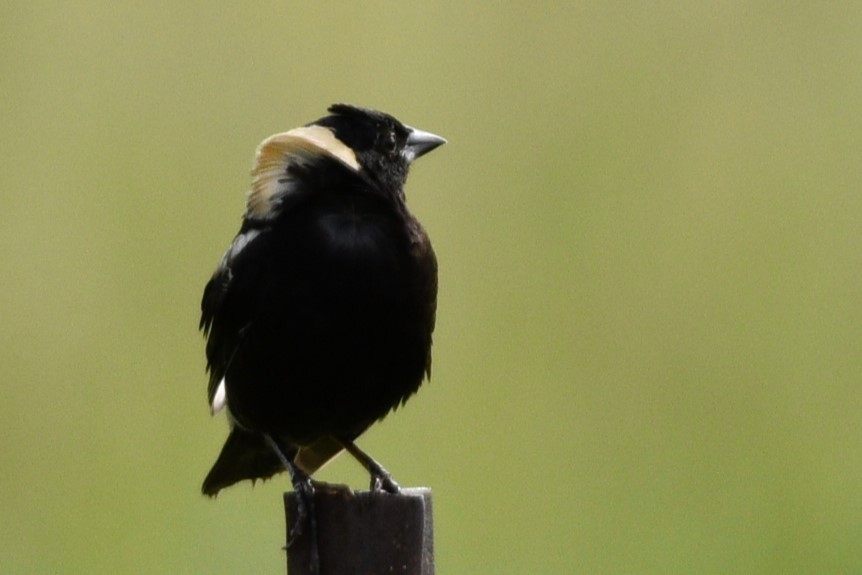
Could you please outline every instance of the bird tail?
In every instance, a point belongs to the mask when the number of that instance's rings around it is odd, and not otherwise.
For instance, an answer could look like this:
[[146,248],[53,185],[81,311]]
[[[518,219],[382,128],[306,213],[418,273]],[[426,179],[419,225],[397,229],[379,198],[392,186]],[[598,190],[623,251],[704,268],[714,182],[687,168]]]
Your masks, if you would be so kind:
[[[202,491],[205,495],[214,496],[222,489],[243,480],[267,479],[273,475],[284,470],[277,456],[267,444],[262,435],[250,432],[234,427],[231,431],[215,463],[203,482]],[[287,453],[288,459],[293,459],[294,453]]]

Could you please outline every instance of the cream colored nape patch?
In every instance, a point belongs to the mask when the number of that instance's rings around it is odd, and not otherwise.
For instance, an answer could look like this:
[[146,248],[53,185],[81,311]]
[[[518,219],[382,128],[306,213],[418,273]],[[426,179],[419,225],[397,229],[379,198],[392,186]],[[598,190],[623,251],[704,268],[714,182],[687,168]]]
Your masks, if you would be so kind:
[[313,125],[291,130],[287,132],[274,135],[263,141],[258,147],[252,172],[252,187],[248,194],[247,203],[247,210],[250,215],[257,217],[265,217],[272,212],[272,200],[290,193],[293,182],[287,175],[287,167],[292,163],[301,163],[321,155],[326,155],[338,160],[353,171],[359,171],[360,167],[353,150],[336,138],[333,132],[325,127]]

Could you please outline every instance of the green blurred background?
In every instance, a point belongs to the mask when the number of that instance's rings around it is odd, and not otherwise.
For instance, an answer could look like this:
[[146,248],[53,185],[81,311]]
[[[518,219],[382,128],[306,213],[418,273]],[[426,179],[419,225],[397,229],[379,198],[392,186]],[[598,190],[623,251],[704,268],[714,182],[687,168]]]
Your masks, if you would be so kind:
[[[287,480],[234,487],[211,502],[198,489],[226,434],[225,419],[208,417],[202,339],[196,328],[202,287],[238,227],[254,148],[263,137],[319,118],[330,103],[342,101],[384,109],[411,124],[443,135],[451,142],[416,164],[408,186],[409,203],[433,237],[442,270],[433,380],[407,406],[368,433],[360,443],[389,467],[403,485],[430,485],[435,491],[437,573],[862,573],[862,235],[862,7],[857,3],[511,3],[485,7],[453,2],[327,4],[263,3],[156,2],[6,2],[0,9],[0,263],[0,361],[5,370],[0,415],[0,573],[284,573],[282,496]],[[364,474],[345,457],[323,471],[321,479],[365,486]]]

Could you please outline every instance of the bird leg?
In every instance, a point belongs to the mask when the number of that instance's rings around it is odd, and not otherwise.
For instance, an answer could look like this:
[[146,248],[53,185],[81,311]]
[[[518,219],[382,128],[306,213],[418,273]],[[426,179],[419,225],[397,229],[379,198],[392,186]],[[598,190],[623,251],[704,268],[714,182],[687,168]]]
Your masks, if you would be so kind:
[[400,493],[400,487],[394,480],[391,474],[369,455],[360,449],[353,441],[342,438],[338,438],[338,440],[344,448],[349,453],[368,471],[371,477],[370,488],[373,491],[385,491],[394,494]]
[[310,573],[318,574],[320,569],[319,555],[317,541],[317,520],[314,508],[314,483],[308,475],[288,460],[278,443],[268,434],[264,434],[264,438],[276,455],[290,476],[297,500],[297,516],[290,530],[286,548],[290,548],[297,538],[303,531],[303,524],[307,520],[309,524],[311,541],[310,548]]

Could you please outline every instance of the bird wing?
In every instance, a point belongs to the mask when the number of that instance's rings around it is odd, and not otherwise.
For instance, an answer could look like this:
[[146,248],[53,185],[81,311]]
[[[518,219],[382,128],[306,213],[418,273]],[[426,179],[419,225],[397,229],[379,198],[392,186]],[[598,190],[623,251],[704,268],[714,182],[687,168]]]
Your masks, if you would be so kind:
[[303,186],[296,170],[321,161],[329,161],[332,167],[341,166],[348,174],[362,174],[354,151],[337,139],[330,129],[322,126],[310,125],[274,135],[266,139],[258,146],[252,171],[252,185],[247,196],[247,208],[241,230],[225,253],[205,288],[201,304],[202,315],[199,326],[207,338],[206,352],[210,377],[208,388],[208,400],[214,412],[223,407],[216,400],[232,357],[253,317],[252,307],[256,302],[234,298],[229,306],[224,305],[231,293],[236,274],[243,274],[242,283],[249,285],[256,280],[250,276],[261,271],[255,266],[243,266],[242,261],[259,248],[265,249],[266,237],[275,217],[308,196],[308,190]]

